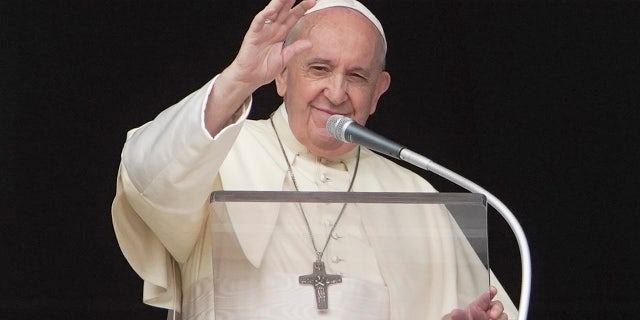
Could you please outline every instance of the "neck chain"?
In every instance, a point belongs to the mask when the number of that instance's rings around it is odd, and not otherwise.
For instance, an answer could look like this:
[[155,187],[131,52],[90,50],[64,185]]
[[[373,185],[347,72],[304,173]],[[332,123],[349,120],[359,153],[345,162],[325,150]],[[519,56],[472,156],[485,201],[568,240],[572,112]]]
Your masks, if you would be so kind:
[[[316,255],[317,261],[321,261],[324,253],[332,237],[331,237],[345,210],[347,203],[344,203],[338,216],[331,229],[323,247],[320,251],[315,242],[308,220],[301,204],[299,202],[298,204],[303,217]],[[288,173],[292,181],[296,191],[300,191],[295,178],[290,161],[289,160],[272,118],[270,118],[271,123],[277,138],[280,147],[288,167]],[[360,145],[358,148],[356,162],[354,170],[347,192],[352,191],[353,186],[358,170],[360,159]]]
[[[317,309],[322,310],[328,309],[328,286],[332,284],[342,283],[342,275],[326,274],[324,263],[322,260],[323,255],[332,237],[332,235],[345,210],[347,203],[344,203],[337,218],[332,227],[321,251],[319,250],[315,242],[311,228],[301,203],[297,203],[305,222],[316,256],[316,260],[313,264],[313,273],[299,276],[299,283],[305,285],[312,285],[314,286]],[[288,167],[288,172],[296,191],[300,191],[293,172],[291,164],[286,154],[284,147],[272,118],[270,120]],[[358,146],[356,165],[347,191],[351,191],[354,183],[358,168],[360,159],[360,146]]]

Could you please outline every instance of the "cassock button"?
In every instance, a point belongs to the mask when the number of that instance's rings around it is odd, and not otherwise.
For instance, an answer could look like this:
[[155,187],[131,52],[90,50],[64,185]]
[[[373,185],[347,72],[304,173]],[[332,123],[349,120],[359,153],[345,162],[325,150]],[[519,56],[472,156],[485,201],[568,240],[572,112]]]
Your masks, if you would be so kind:
[[341,259],[341,258],[337,256],[333,256],[331,259],[332,262],[335,263],[340,263],[338,262],[343,261],[343,259]]
[[330,180],[324,173],[320,175],[320,181],[323,183],[325,183],[329,181]]

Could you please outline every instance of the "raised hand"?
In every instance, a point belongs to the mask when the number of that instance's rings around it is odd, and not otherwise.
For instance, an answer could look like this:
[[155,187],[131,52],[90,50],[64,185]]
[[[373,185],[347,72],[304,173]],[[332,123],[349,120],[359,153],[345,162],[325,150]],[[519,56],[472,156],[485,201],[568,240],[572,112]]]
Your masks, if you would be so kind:
[[315,0],[305,0],[293,7],[295,0],[272,0],[264,9],[255,16],[245,36],[238,54],[234,60],[219,76],[209,97],[205,111],[205,126],[211,135],[215,136],[229,121],[241,105],[243,101],[261,86],[273,81],[276,75],[283,70],[289,60],[297,53],[309,48],[312,44],[307,40],[298,40],[283,48],[283,43],[288,33],[305,12],[315,4]]
[[237,57],[229,68],[236,80],[258,87],[271,82],[275,77],[285,66],[288,61],[297,53],[310,47],[311,43],[307,40],[299,40],[283,48],[282,45],[287,34],[304,13],[315,4],[315,0],[306,0],[293,7],[295,0],[273,0],[260,12],[254,18],[245,36]]

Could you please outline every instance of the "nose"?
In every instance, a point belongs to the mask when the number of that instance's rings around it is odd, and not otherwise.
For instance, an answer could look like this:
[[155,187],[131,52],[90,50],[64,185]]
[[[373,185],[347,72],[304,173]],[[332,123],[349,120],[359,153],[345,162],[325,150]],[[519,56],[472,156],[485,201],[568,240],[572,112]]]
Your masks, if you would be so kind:
[[340,75],[335,75],[329,78],[328,77],[328,82],[324,90],[324,94],[330,102],[334,105],[339,105],[343,103],[348,99],[347,88],[347,83],[344,76]]

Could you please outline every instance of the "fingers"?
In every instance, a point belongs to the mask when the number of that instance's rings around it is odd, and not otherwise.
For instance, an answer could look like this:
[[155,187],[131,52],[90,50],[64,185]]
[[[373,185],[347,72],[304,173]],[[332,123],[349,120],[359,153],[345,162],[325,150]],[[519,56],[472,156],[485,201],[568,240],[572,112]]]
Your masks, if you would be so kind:
[[[245,40],[254,45],[261,46],[267,46],[276,45],[283,42],[286,36],[295,23],[305,14],[305,12],[315,5],[316,0],[305,0],[294,6],[295,0],[272,0],[264,9],[255,16],[250,27],[250,32],[245,36]],[[304,40],[299,43],[295,42],[287,47],[282,53],[281,60],[284,66],[289,59],[298,53],[307,49],[312,45],[309,42]]]
[[279,23],[286,25],[290,27],[302,17],[306,11],[315,5],[315,0],[305,0],[293,7],[295,0],[273,0],[260,12],[256,16],[252,22],[252,27],[254,31],[260,31],[265,25]]
[[[495,294],[495,288],[491,287],[489,291],[490,292],[486,292],[479,296],[473,303],[479,310],[489,310],[491,304],[491,300]],[[491,290],[494,289],[494,291]]]
[[489,291],[490,295],[490,299],[492,299],[497,295],[497,291],[498,291],[496,287],[494,286],[490,286],[490,290]]
[[314,0],[304,0],[290,10],[289,11],[289,15],[288,15],[286,23],[290,25],[292,25],[296,23],[305,13],[308,10],[315,5],[316,1]]
[[490,308],[488,311],[488,315],[490,319],[503,319],[503,315],[506,319],[506,314],[502,313],[504,312],[504,308],[503,304],[499,301],[492,301],[491,304]]
[[286,65],[290,59],[299,53],[305,50],[311,48],[312,44],[309,40],[301,39],[303,40],[298,40],[289,45],[284,48],[283,49],[282,53],[283,61],[283,65]]
[[263,11],[264,14],[263,19],[269,19],[274,22],[277,21],[280,16],[286,18],[286,15],[292,7],[296,0],[273,0],[267,5]]
[[504,313],[504,306],[501,301],[497,300],[495,301],[491,301],[497,294],[497,290],[498,289],[493,286],[491,286],[489,291],[490,299],[489,307],[487,313],[490,319],[503,320],[507,320],[508,316]]
[[[260,31],[265,25],[275,22],[280,11],[284,8],[290,8],[295,0],[272,0],[266,7],[255,16],[251,24],[250,30],[256,32]],[[285,5],[289,3],[288,7]]]
[[507,316],[504,312],[504,307],[501,301],[491,301],[497,295],[497,290],[495,287],[491,286],[488,292],[486,292],[481,295],[468,306],[465,310],[457,309],[452,311],[449,316],[453,320],[487,319],[498,320],[507,320]]

